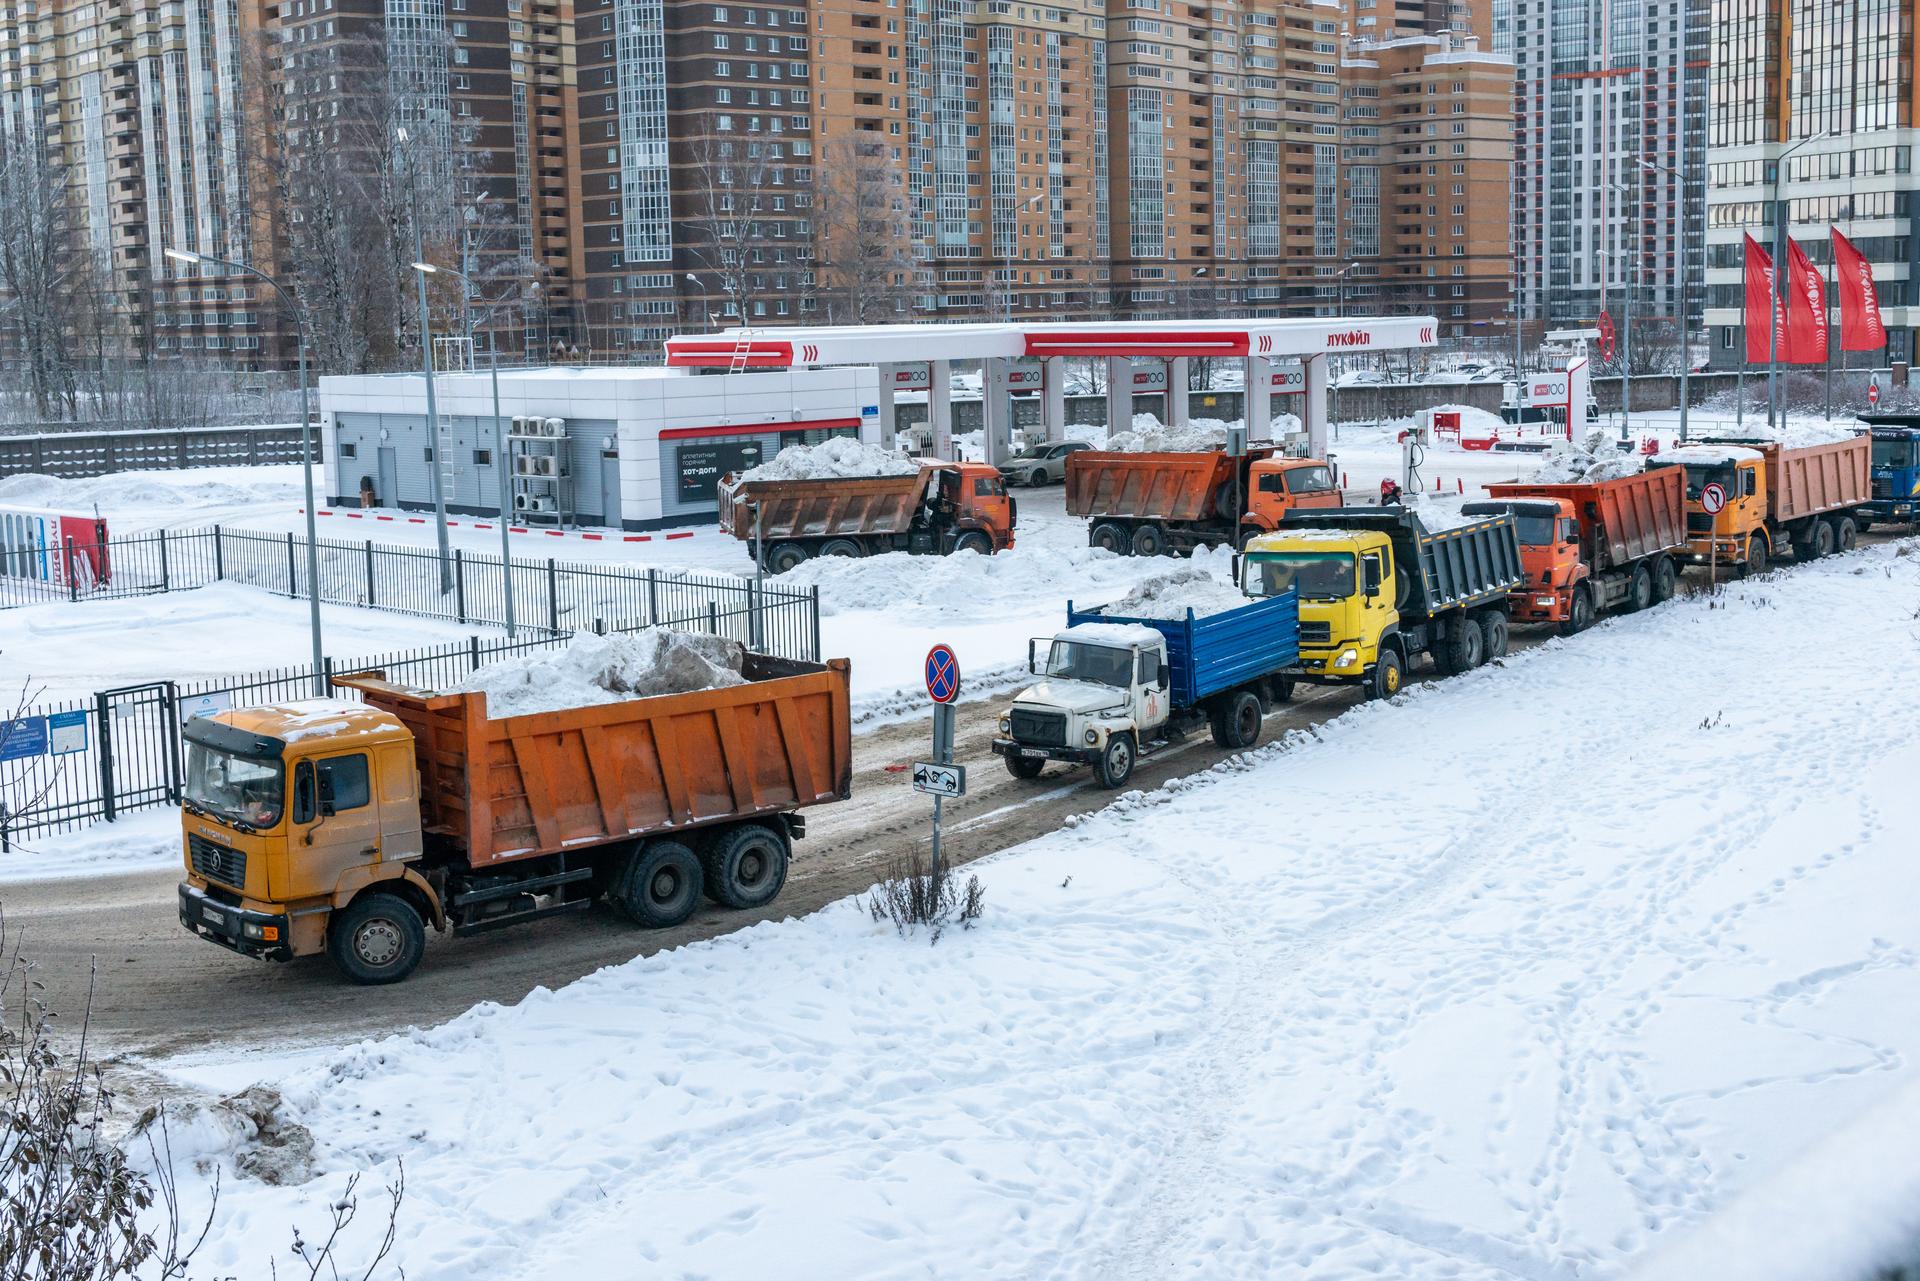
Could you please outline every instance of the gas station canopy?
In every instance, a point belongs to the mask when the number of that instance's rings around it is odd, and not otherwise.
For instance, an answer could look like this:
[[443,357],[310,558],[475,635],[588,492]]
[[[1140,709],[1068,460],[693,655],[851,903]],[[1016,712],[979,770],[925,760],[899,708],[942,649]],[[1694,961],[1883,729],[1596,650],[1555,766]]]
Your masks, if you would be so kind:
[[705,336],[680,335],[667,340],[667,363],[672,366],[764,369],[806,366],[1061,357],[1226,358],[1255,356],[1278,360],[1435,345],[1436,320],[1425,316],[1291,319],[1258,321],[1204,320],[1162,322],[913,324],[868,326],[737,328]]

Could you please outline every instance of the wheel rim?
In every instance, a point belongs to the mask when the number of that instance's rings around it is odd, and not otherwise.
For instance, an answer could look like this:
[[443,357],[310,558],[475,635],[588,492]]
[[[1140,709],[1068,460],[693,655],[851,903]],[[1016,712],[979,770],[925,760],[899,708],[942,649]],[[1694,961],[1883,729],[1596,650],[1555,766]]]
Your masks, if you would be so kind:
[[1386,666],[1384,685],[1389,694],[1396,693],[1400,685],[1401,675],[1399,668],[1395,664]]
[[369,967],[384,968],[393,964],[405,949],[403,932],[395,921],[385,918],[373,918],[361,924],[354,934],[353,947],[356,957]]
[[763,884],[769,876],[772,863],[766,852],[762,848],[755,846],[746,851],[740,859],[736,871],[736,881],[740,886],[750,889],[756,888]]
[[1239,739],[1243,742],[1249,741],[1257,731],[1259,720],[1258,706],[1250,704],[1241,707],[1237,721],[1236,729]]
[[678,869],[670,867],[662,867],[656,871],[649,881],[648,890],[650,898],[656,904],[669,902],[678,895],[682,880]]
[[1124,774],[1131,765],[1131,748],[1124,739],[1116,740],[1109,754],[1110,771],[1116,775]]

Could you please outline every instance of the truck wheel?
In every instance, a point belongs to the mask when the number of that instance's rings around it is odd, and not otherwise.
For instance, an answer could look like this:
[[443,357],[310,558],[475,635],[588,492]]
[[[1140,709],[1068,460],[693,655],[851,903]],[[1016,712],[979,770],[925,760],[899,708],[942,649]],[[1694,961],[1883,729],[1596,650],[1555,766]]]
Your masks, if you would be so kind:
[[1297,683],[1295,678],[1288,676],[1277,676],[1272,679],[1271,687],[1273,701],[1280,703],[1289,703],[1293,700]]
[[328,930],[327,953],[335,968],[347,979],[360,985],[382,985],[402,981],[416,969],[424,953],[425,940],[424,923],[418,911],[398,895],[371,892],[358,898],[334,915]]
[[991,538],[983,532],[975,530],[960,534],[953,545],[954,554],[965,552],[976,553],[983,556],[990,556],[993,552],[993,544]]
[[1856,534],[1866,534],[1872,530],[1874,522],[1863,516],[1853,518],[1856,529]]
[[1507,656],[1509,647],[1510,631],[1508,617],[1496,609],[1483,614],[1478,622],[1482,633],[1483,661],[1490,661]]
[[1371,699],[1390,699],[1402,689],[1403,678],[1402,662],[1397,652],[1390,649],[1382,649],[1367,687],[1367,696]]
[[721,831],[707,844],[702,857],[703,887],[708,896],[725,907],[740,910],[762,907],[777,897],[785,882],[790,857],[787,843],[779,833],[762,824],[744,824]]
[[1760,535],[1754,535],[1750,540],[1747,558],[1738,570],[1741,577],[1751,577],[1763,574],[1768,570],[1769,558],[1766,543]]
[[1131,737],[1123,733],[1115,733],[1109,737],[1106,749],[1095,764],[1096,780],[1100,787],[1111,790],[1122,786],[1132,774],[1135,764],[1135,747]]
[[1250,691],[1241,691],[1231,695],[1216,705],[1210,718],[1210,726],[1215,744],[1230,750],[1242,750],[1256,744],[1261,734],[1262,714],[1258,697]]
[[857,542],[850,539],[833,539],[825,543],[820,550],[821,556],[857,558],[864,555],[864,548]]
[[774,574],[782,574],[790,571],[809,559],[809,552],[805,546],[795,543],[781,543],[775,545],[767,555],[767,570]]
[[1584,586],[1576,589],[1569,610],[1569,617],[1561,623],[1560,631],[1563,636],[1571,636],[1588,629],[1594,623],[1595,609],[1592,593]]
[[1127,531],[1123,526],[1110,522],[1101,522],[1092,526],[1089,537],[1089,546],[1119,555],[1128,555],[1131,551],[1131,540]]
[[1462,674],[1479,666],[1484,659],[1485,651],[1481,630],[1472,618],[1459,620],[1447,642],[1447,674]]
[[1009,752],[1003,759],[1008,772],[1013,778],[1025,781],[1030,781],[1040,776],[1046,764],[1045,760],[1023,757]]
[[650,840],[631,852],[610,896],[610,903],[633,922],[646,928],[666,928],[685,922],[696,908],[703,888],[701,863],[686,845],[672,840]]
[[1823,520],[1815,520],[1807,531],[1805,539],[1794,544],[1796,559],[1805,562],[1821,558],[1832,553],[1834,546],[1834,532],[1832,526]]
[[1622,603],[1622,612],[1639,612],[1650,607],[1654,598],[1652,575],[1643,562],[1634,568],[1625,598]]
[[1157,556],[1167,553],[1167,539],[1163,530],[1152,524],[1143,524],[1135,529],[1132,536],[1132,551],[1134,555],[1145,557]]
[[1047,471],[1043,468],[1037,468],[1029,475],[1029,483],[1030,487],[1038,488],[1046,485],[1049,480]]
[[1835,551],[1848,552],[1855,550],[1858,542],[1858,529],[1853,518],[1845,515],[1834,520],[1833,525]]
[[1671,557],[1663,556],[1656,562],[1653,573],[1653,595],[1656,603],[1664,603],[1672,599],[1677,589],[1678,571]]

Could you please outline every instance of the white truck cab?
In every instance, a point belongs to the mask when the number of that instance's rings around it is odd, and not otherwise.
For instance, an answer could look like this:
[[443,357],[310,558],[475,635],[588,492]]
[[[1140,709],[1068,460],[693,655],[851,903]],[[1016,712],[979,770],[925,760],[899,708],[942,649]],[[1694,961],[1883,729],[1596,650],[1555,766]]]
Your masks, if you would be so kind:
[[[1172,711],[1169,694],[1166,640],[1161,631],[1139,624],[1080,623],[1030,646],[1029,670],[1045,679],[1019,692],[1000,724],[1002,742],[995,744],[1013,776],[1031,780],[1049,760],[1092,764],[1103,787],[1118,787],[1132,773],[1142,743],[1158,738]],[[1037,654],[1040,644],[1046,644],[1045,656]]]

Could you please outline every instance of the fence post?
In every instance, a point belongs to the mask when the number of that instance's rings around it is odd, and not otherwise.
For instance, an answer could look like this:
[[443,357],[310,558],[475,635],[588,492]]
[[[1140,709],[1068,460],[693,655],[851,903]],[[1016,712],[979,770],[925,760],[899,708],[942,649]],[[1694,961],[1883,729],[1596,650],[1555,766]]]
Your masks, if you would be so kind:
[[549,604],[549,630],[556,633],[560,630],[557,603],[557,566],[554,558],[549,558],[547,563]]
[[647,584],[649,611],[647,620],[649,626],[657,626],[659,613],[658,598],[658,585],[657,572],[655,568],[649,567],[647,571]]
[[106,693],[98,693],[95,697],[95,705],[100,781],[103,811],[103,817],[111,822],[116,816],[114,789],[114,770],[110,705]]
[[476,670],[480,665],[479,640],[477,634],[469,636],[468,644],[470,661],[470,670]]
[[161,586],[162,593],[170,590],[170,580],[166,531],[163,526],[157,531],[158,537]]
[[456,547],[453,551],[457,621],[463,625],[466,621],[464,582],[464,563],[461,549]]
[[213,529],[215,572],[216,581],[224,580],[223,532],[222,527],[216,523]]
[[717,607],[717,601],[709,600],[708,605],[708,618],[710,634],[717,636],[719,633]]
[[365,552],[367,603],[370,607],[376,603],[375,596],[375,572],[374,567],[375,557],[373,540],[367,539],[365,546]]
[[810,590],[811,638],[812,651],[808,661],[820,662],[822,648],[820,622],[819,586],[815,583]]
[[65,576],[68,582],[70,601],[77,600],[77,578],[74,572],[75,554],[74,540],[69,536],[66,540],[66,552],[64,570]]
[[294,535],[289,531],[286,535],[286,545],[288,572],[288,595],[292,598],[297,598],[296,561]]
[[331,689],[335,668],[335,662],[332,656],[323,654],[322,663],[322,670],[327,688]]

